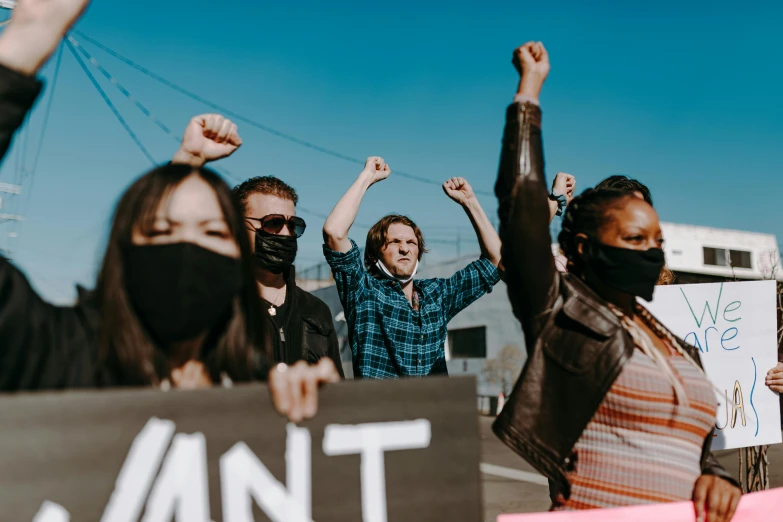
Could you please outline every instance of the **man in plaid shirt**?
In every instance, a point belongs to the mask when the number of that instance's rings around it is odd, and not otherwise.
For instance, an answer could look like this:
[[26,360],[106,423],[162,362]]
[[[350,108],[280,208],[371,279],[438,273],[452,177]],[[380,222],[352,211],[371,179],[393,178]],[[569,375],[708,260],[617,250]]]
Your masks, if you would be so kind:
[[456,314],[487,292],[499,281],[500,240],[465,178],[452,178],[442,185],[444,192],[465,210],[477,234],[482,252],[481,258],[447,279],[413,280],[419,263],[426,250],[420,229],[407,217],[394,214],[386,216],[369,230],[363,261],[356,244],[348,235],[364,195],[370,186],[388,177],[391,171],[381,157],[370,157],[358,178],[332,211],[324,226],[324,254],[332,270],[349,329],[349,338],[353,354],[354,374],[356,378],[390,378],[447,374],[444,348],[448,323]]

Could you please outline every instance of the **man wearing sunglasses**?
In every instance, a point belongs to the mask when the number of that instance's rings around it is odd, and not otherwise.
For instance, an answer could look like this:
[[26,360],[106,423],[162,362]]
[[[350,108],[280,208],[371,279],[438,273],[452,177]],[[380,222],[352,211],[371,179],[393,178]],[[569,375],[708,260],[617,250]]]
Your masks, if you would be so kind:
[[372,227],[368,233],[363,262],[357,246],[348,236],[364,195],[370,186],[385,179],[392,172],[382,158],[370,157],[358,178],[338,203],[324,225],[324,254],[331,267],[348,324],[355,376],[366,378],[388,378],[447,374],[444,348],[448,322],[459,312],[493,288],[499,280],[500,240],[465,178],[452,178],[442,185],[444,192],[464,209],[476,232],[482,252],[481,258],[446,279],[414,279],[420,260],[426,251],[422,232],[408,217],[394,214],[387,215]]
[[[263,318],[277,334],[271,338],[273,360],[291,365],[302,359],[313,364],[325,356],[332,359],[340,374],[344,378],[337,337],[330,310],[323,301],[295,285],[292,268],[298,250],[297,241],[305,232],[306,222],[296,215],[297,194],[294,189],[274,176],[250,178],[233,189],[233,195],[243,208],[247,230],[254,249],[256,279],[264,305]],[[182,144],[173,161],[197,166],[229,156],[242,144],[234,123],[217,114],[193,117],[185,133]]]

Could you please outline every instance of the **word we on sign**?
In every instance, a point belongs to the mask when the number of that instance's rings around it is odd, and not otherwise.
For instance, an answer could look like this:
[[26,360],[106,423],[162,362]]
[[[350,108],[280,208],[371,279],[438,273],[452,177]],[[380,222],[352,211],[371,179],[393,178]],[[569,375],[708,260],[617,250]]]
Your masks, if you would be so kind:
[[[475,381],[471,378],[384,382],[349,382],[323,388],[317,418],[297,426],[287,422],[274,412],[265,387],[258,385],[228,389],[183,392],[135,391],[105,391],[0,397],[0,413],[12,428],[0,434],[4,450],[0,456],[0,503],[3,507],[3,519],[48,522],[99,520],[106,522],[211,522],[246,522],[261,520],[296,522],[360,520],[371,522],[439,519],[438,513],[448,512],[449,520],[477,520],[481,517],[478,428],[475,417]],[[438,495],[421,495],[437,484]]]
[[773,281],[741,282],[662,286],[656,288],[653,302],[646,305],[653,314],[678,336],[699,349],[701,359],[707,374],[720,391],[717,395],[716,434],[712,449],[728,449],[777,443],[781,442],[780,419],[778,396],[764,385],[765,374],[777,364],[776,312],[775,293],[777,284]]

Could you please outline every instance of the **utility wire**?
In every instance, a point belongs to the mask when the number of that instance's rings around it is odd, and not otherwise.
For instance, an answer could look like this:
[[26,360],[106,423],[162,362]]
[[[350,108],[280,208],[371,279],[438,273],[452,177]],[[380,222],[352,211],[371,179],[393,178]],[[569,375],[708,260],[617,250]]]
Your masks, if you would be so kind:
[[[72,32],[119,60],[160,83],[235,120],[244,122],[263,131],[283,139],[339,159],[363,166],[366,160],[355,158],[301,139],[268,126],[255,120],[251,119],[209,100],[154,73],[146,68],[90,37],[78,30],[73,30]],[[440,186],[440,182],[427,178],[401,171],[395,169],[394,174],[397,176],[428,184]],[[490,192],[473,190],[478,194],[492,196]]]
[[[32,196],[33,189],[35,185],[35,177],[42,152],[44,141],[48,127],[55,93],[58,81],[62,60],[64,48],[64,44],[61,43],[59,48],[47,103],[44,113],[42,124],[41,131],[32,161],[32,166],[25,174],[20,185],[29,180],[29,185],[26,191],[23,209],[27,209]],[[17,231],[17,235],[21,234],[21,230],[23,226],[23,222],[19,222]]]
[[93,75],[89,70],[79,54],[69,40],[64,41],[84,72],[88,77],[107,105],[134,142],[147,158],[153,166],[158,163],[144,146],[117,109],[111,100]]

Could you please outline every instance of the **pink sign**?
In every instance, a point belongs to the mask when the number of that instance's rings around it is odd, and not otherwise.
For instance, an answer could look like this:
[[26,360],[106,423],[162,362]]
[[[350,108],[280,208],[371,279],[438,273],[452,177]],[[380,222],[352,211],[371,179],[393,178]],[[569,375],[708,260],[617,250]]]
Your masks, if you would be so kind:
[[[625,522],[629,520],[636,522],[659,522],[663,520],[667,522],[695,522],[695,512],[692,502],[680,502],[620,508],[578,511],[499,515],[496,522]],[[752,522],[781,520],[783,508],[783,487],[743,496],[732,522]]]

